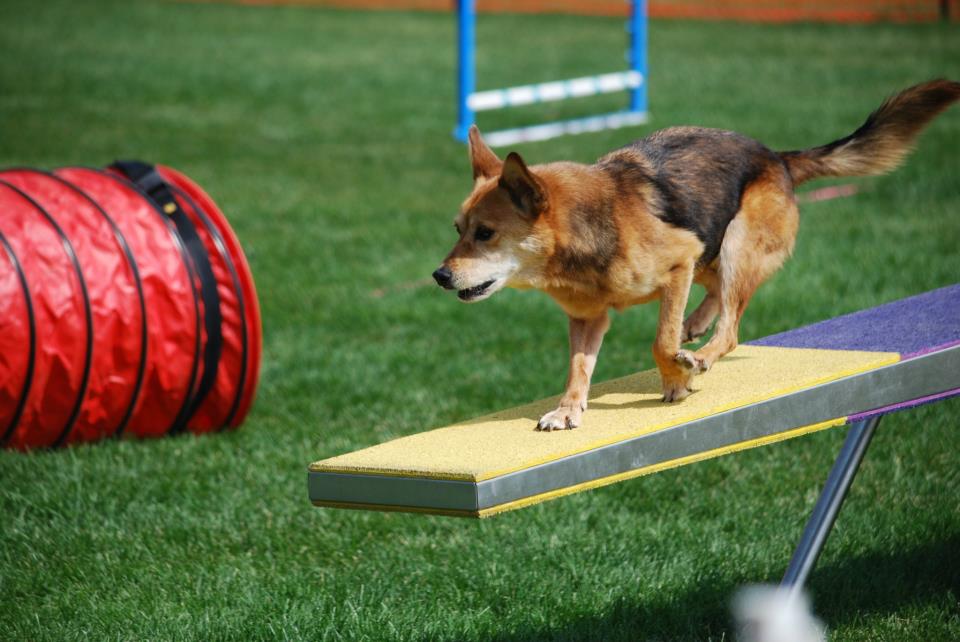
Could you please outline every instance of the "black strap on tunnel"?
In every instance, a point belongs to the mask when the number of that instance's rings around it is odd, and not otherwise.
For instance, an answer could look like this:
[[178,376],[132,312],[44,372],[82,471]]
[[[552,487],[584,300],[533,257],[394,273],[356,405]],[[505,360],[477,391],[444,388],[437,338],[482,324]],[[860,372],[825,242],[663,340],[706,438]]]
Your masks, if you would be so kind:
[[[204,306],[204,326],[207,339],[203,356],[203,373],[186,416],[187,420],[192,417],[214,385],[222,350],[222,317],[217,283],[207,251],[193,223],[177,202],[171,189],[153,165],[139,161],[116,161],[111,167],[119,171],[151,198],[174,224],[196,268],[201,287],[201,296]],[[185,427],[185,421],[174,430]]]

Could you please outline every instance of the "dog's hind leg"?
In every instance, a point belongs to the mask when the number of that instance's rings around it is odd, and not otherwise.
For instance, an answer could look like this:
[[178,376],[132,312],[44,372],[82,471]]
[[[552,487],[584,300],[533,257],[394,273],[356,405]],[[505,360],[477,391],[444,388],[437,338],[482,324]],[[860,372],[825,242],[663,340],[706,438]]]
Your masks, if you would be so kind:
[[537,430],[548,431],[577,428],[580,424],[582,415],[587,407],[587,399],[592,375],[603,338],[610,325],[608,313],[606,311],[592,319],[569,318],[570,364],[565,393],[557,409],[546,414],[539,420]]
[[684,322],[681,343],[687,343],[695,342],[706,334],[719,313],[720,307],[720,281],[716,270],[709,268],[704,268],[694,276],[694,281],[704,286],[706,290],[706,297]]
[[708,369],[718,360],[737,347],[740,320],[752,296],[758,287],[781,267],[793,248],[799,222],[799,216],[789,179],[772,172],[756,181],[745,191],[739,211],[727,228],[721,248],[718,270],[720,295],[720,312],[715,333],[708,343],[694,353],[686,353],[685,366],[698,373]]
[[692,283],[694,267],[692,262],[676,265],[670,271],[667,282],[660,289],[660,312],[657,333],[653,346],[653,356],[661,375],[663,391],[663,401],[668,402],[678,401],[687,397],[691,392],[690,385],[695,372],[690,371],[679,358],[684,351],[680,350],[683,327],[683,315]]

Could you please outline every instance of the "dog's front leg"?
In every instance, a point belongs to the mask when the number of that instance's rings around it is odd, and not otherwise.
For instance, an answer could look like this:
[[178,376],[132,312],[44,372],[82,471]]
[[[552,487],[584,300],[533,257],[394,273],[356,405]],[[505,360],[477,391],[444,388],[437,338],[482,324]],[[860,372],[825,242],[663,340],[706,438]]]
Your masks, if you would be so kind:
[[687,397],[691,391],[690,386],[694,375],[705,370],[705,365],[694,357],[689,351],[680,349],[683,329],[683,316],[692,282],[693,272],[693,265],[679,265],[672,269],[660,293],[660,313],[657,333],[653,348],[653,356],[661,375],[663,392],[663,401],[668,402],[678,401]]
[[590,382],[604,336],[610,324],[609,317],[606,311],[592,319],[569,318],[570,365],[565,392],[557,409],[544,415],[539,421],[536,429],[546,431],[577,428],[580,424],[582,413],[586,410]]

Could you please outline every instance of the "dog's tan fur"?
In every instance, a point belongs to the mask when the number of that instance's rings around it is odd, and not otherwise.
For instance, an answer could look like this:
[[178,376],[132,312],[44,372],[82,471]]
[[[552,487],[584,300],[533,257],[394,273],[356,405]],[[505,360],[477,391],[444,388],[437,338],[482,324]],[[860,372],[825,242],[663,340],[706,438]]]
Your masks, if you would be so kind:
[[[546,431],[579,426],[600,347],[609,323],[608,311],[660,299],[660,317],[652,352],[662,378],[664,402],[676,402],[690,395],[693,378],[737,346],[739,321],[756,288],[780,267],[792,251],[800,220],[793,189],[801,182],[822,176],[878,174],[896,167],[925,123],[960,97],[960,83],[940,80],[913,86],[884,103],[855,133],[828,145],[803,151],[778,153],[733,132],[684,127],[667,129],[605,156],[593,165],[559,162],[528,167],[516,152],[501,161],[472,127],[469,143],[475,185],[454,221],[461,237],[434,276],[443,287],[460,290],[461,300],[483,300],[503,287],[536,288],[549,294],[569,316],[570,366],[566,387],[558,408],[542,417],[537,427]],[[703,303],[684,321],[683,315],[692,282],[707,289]],[[694,353],[680,346],[705,335],[716,318],[716,329],[710,340]]]

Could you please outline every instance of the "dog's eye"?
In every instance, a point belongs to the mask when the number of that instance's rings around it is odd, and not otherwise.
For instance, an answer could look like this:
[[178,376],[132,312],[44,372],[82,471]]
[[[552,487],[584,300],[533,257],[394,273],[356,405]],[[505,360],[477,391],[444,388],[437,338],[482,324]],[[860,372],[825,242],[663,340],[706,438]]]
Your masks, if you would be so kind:
[[461,229],[459,225],[455,223],[454,226],[455,229],[458,235],[462,235],[462,233]]
[[475,232],[475,239],[480,242],[488,241],[492,238],[494,234],[493,230],[484,226],[479,226]]

